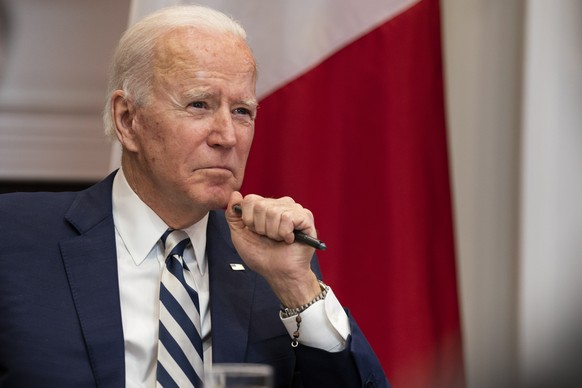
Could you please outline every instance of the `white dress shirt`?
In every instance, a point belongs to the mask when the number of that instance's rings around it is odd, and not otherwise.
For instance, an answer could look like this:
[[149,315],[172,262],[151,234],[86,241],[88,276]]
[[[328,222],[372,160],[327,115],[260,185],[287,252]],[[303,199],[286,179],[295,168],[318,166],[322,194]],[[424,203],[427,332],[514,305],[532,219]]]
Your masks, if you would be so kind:
[[[116,232],[116,241],[122,321],[124,337],[125,353],[126,387],[155,387],[156,373],[159,314],[159,288],[161,273],[165,260],[160,238],[168,227],[155,212],[151,209],[136,195],[127,182],[121,168],[114,178],[112,198],[113,202],[113,215]],[[350,333],[349,322],[347,316],[338,300],[330,289],[325,299],[317,302],[303,312],[299,342],[304,345],[315,347],[329,351],[342,351],[345,347],[345,341]],[[200,221],[184,230],[191,239],[192,245],[184,253],[184,260],[192,272],[198,289],[202,334],[204,345],[204,357],[205,369],[209,369],[212,363],[211,326],[209,306],[209,278],[206,251],[206,228],[208,220],[208,215]],[[295,317],[281,319],[290,335],[296,330]]]

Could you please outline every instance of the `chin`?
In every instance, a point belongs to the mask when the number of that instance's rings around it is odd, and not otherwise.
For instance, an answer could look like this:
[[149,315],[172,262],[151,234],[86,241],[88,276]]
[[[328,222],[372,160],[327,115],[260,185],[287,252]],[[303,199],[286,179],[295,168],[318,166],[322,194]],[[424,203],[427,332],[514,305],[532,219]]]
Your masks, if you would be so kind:
[[228,204],[228,200],[223,200],[225,201],[216,200],[218,201],[213,201],[209,203],[209,207],[208,205],[209,210],[221,210],[226,208]]
[[208,210],[225,209],[228,203],[232,189],[214,190],[210,189],[205,192],[203,196],[199,196],[193,201],[200,203],[205,203]]

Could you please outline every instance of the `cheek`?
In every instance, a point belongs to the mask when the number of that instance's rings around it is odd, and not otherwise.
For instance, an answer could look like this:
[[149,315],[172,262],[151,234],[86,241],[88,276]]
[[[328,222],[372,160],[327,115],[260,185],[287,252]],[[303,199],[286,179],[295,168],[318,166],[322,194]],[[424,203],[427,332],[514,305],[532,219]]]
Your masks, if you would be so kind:
[[244,146],[244,148],[247,154],[249,153],[253,141],[254,135],[254,125],[249,129],[248,127],[246,130],[242,135],[242,140],[241,142]]
[[252,144],[254,133],[255,132],[246,128],[246,131],[242,132],[238,137],[238,143],[239,149],[242,155],[243,154],[248,155],[249,152]]
[[239,156],[239,166],[243,174],[244,172],[249,155],[251,148],[253,137],[253,133],[251,132],[250,134],[245,137],[241,142],[239,139],[241,146],[239,150],[240,151]]
[[170,149],[172,149],[172,145],[167,143],[173,139],[173,136],[169,136],[164,129],[166,126],[162,121],[152,118],[144,117],[141,121],[139,126],[140,130],[140,142],[146,158],[152,163],[157,161],[165,153]]

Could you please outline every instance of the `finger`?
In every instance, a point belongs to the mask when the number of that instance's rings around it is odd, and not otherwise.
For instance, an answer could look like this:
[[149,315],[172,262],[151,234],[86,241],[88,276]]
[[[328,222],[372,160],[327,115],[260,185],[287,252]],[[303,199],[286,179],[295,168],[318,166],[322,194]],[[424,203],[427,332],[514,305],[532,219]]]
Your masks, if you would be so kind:
[[242,220],[245,226],[251,230],[256,231],[257,218],[256,220],[257,204],[264,198],[254,194],[249,194],[243,198],[243,200],[241,203],[242,216]]
[[[297,211],[301,206],[295,203],[293,199],[289,197],[284,197],[277,199],[272,199],[264,204],[268,206],[265,223],[265,231],[267,236],[272,239],[279,241],[284,240],[289,243],[293,242],[292,231],[292,222],[289,221],[293,219],[292,213]],[[282,224],[287,226],[282,228]]]
[[280,221],[278,226],[278,230],[277,232],[286,243],[291,244],[294,240],[294,236],[293,232],[294,228],[294,217],[290,211],[286,211],[281,214]]
[[270,238],[277,241],[288,240],[285,236],[281,234],[281,224],[283,215],[289,211],[285,208],[282,208],[278,206],[274,206],[269,209],[268,214],[265,221],[266,235]]
[[253,226],[255,232],[261,235],[269,236],[268,231],[268,223],[272,215],[272,209],[270,206],[270,199],[262,199],[259,201],[255,201],[253,205],[253,214],[252,212],[253,220]]
[[312,212],[308,209],[302,208],[302,214],[300,219],[294,222],[294,229],[298,230],[313,237],[317,237],[317,236],[314,224],[314,217]]
[[235,205],[240,205],[243,199],[243,198],[240,192],[236,191],[235,191],[231,193],[227,207],[225,211],[225,214],[228,220],[239,220],[241,216],[234,208]]

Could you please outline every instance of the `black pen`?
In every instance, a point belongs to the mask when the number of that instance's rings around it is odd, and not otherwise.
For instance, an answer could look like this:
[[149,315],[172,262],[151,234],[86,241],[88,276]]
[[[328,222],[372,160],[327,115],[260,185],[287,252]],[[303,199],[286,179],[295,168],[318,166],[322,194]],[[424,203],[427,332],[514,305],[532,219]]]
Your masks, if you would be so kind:
[[[319,250],[325,250],[327,247],[325,243],[298,230],[293,231],[295,237],[295,241],[303,243],[312,247]],[[242,215],[242,209],[240,205],[236,204],[233,207],[233,209],[237,214]]]

